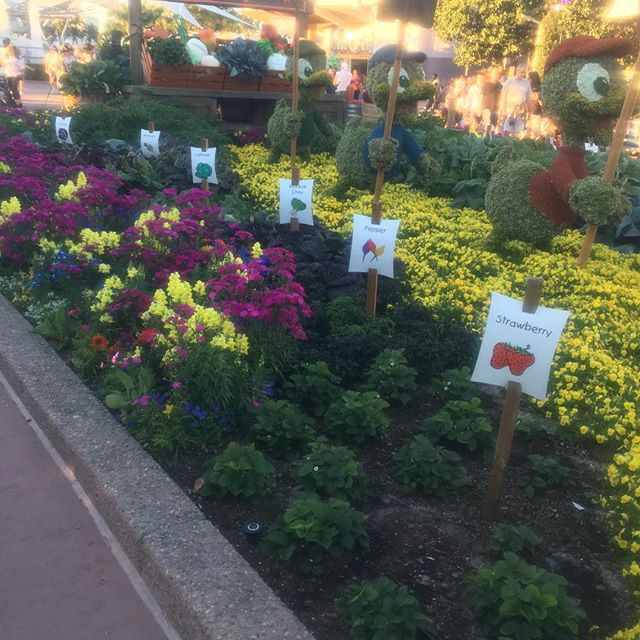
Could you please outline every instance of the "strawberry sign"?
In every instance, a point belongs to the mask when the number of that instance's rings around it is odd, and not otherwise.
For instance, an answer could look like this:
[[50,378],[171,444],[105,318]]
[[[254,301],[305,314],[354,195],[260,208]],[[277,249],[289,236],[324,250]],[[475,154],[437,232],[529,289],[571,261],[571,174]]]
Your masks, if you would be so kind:
[[378,224],[372,224],[371,217],[354,214],[353,233],[349,267],[350,272],[366,272],[370,269],[375,269],[382,275],[393,278],[393,262],[396,239],[399,227],[399,221],[384,219]]
[[521,383],[523,392],[538,399],[544,399],[546,395],[551,366],[558,342],[569,316],[568,311],[538,307],[534,314],[523,312],[521,301],[493,292],[487,323],[478,358],[472,377],[473,381],[504,386],[509,380]]

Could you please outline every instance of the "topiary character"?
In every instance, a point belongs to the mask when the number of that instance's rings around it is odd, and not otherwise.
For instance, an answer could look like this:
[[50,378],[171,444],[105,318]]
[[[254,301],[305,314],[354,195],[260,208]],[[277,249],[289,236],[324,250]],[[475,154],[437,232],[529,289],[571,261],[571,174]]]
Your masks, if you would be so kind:
[[[426,54],[419,52],[407,52],[402,55],[402,65],[398,90],[397,104],[390,140],[383,142],[384,122],[374,126],[363,125],[360,119],[356,119],[347,126],[345,133],[338,145],[336,156],[338,170],[344,185],[362,188],[372,188],[379,168],[385,170],[387,177],[391,179],[399,177],[401,156],[404,152],[421,172],[429,174],[439,171],[437,163],[415,140],[405,127],[414,121],[418,101],[431,98],[435,92],[434,86],[426,81],[422,64],[426,59]],[[367,90],[374,103],[383,111],[387,111],[397,46],[387,45],[375,51],[368,64]]]
[[[298,137],[298,151],[303,153],[313,148],[319,138],[336,138],[334,133],[313,104],[332,83],[332,78],[326,67],[326,52],[312,41],[302,40],[300,44],[300,56],[298,65],[300,105],[298,114],[294,114],[285,100],[280,100],[267,125],[267,137],[271,147],[270,161],[276,162],[282,154],[289,154],[291,138]],[[287,62],[287,75],[290,80],[293,76],[293,57],[288,57]]]
[[545,65],[545,74],[542,81],[542,95],[545,115],[552,117],[560,127],[565,144],[548,170],[536,163],[526,160],[505,161],[502,151],[492,166],[493,175],[486,191],[485,207],[498,238],[521,240],[544,247],[558,230],[583,222],[600,225],[622,217],[629,210],[629,202],[619,185],[604,183],[600,176],[589,176],[585,161],[585,143],[589,141],[605,147],[611,140],[614,119],[619,115],[626,91],[622,70],[616,58],[632,53],[631,40],[614,38],[599,39],[589,36],[577,36],[563,41],[550,54]]

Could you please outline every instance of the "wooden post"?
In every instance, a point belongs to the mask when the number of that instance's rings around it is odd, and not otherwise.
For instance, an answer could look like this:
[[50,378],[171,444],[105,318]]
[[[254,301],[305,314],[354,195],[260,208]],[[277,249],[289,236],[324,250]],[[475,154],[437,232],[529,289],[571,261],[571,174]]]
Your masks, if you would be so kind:
[[[294,45],[292,65],[293,74],[292,85],[292,113],[297,115],[299,107],[299,70],[298,70],[300,55],[300,41],[301,21],[299,13],[296,11],[295,18]],[[299,185],[300,173],[297,164],[297,137],[292,137],[291,142],[290,156],[291,158],[291,181],[293,187]],[[299,221],[297,216],[292,216],[290,223],[290,231],[294,233],[299,232]]]
[[[396,55],[394,63],[392,79],[383,135],[384,142],[390,139],[395,114],[402,61],[403,49],[407,25],[406,21],[400,21],[398,29]],[[382,208],[381,197],[384,185],[385,171],[380,169],[377,173],[372,206],[372,224],[380,224],[382,216]],[[374,269],[369,269],[367,281],[367,297],[366,308],[369,315],[375,316],[376,312],[377,302],[378,272]]]
[[[483,517],[487,520],[494,521],[497,515],[497,507],[503,484],[507,466],[510,456],[521,398],[522,388],[519,382],[509,381],[507,388],[495,451],[490,476],[486,498],[482,510]],[[535,313],[541,297],[543,282],[541,278],[528,278],[522,310],[526,313]]]
[[[204,152],[208,151],[208,145],[209,143],[208,138],[203,138],[201,144],[201,150]],[[204,178],[201,182],[201,187],[203,190],[208,191],[209,189],[208,179]],[[208,200],[207,198],[206,204],[208,204]]]
[[155,131],[155,124],[153,120],[150,120],[148,124],[148,129],[149,133],[154,133]]
[[143,28],[142,9],[141,0],[128,0],[129,26],[130,64],[131,83],[134,85],[143,85],[142,49]]
[[[640,89],[640,52],[634,65],[632,78],[630,82],[620,116],[616,124],[613,138],[609,149],[607,162],[603,174],[603,181],[608,184],[614,179],[620,155],[622,150],[630,119],[633,113]],[[595,240],[597,229],[597,225],[588,225],[585,234],[578,259],[578,266],[584,269],[590,257],[592,246]]]

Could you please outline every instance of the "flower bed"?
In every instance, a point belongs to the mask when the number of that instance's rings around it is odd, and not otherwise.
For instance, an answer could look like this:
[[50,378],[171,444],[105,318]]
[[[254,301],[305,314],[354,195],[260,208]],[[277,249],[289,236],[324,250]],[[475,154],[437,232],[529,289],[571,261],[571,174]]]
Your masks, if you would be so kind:
[[[549,255],[515,243],[497,250],[486,243],[488,224],[481,215],[395,184],[385,192],[385,212],[403,220],[398,251],[406,270],[402,284],[421,305],[406,304],[397,283],[383,283],[379,316],[367,318],[360,300],[348,296],[329,300],[328,281],[343,279],[358,287],[358,279],[344,276],[344,240],[318,231],[291,238],[258,219],[241,227],[201,190],[149,194],[128,188],[114,173],[92,167],[65,166],[62,158],[19,140],[0,144],[0,286],[141,441],[188,490],[198,477],[195,499],[322,639],[346,637],[350,629],[334,612],[336,596],[354,637],[404,637],[477,638],[498,632],[506,638],[527,614],[485,582],[528,579],[558,596],[539,602],[545,613],[535,622],[539,638],[574,638],[590,625],[597,639],[633,622],[633,607],[615,572],[637,573],[637,493],[640,438],[637,434],[639,261],[599,247],[587,272],[572,266],[579,239],[576,233],[560,235]],[[545,551],[536,551],[536,536],[526,528],[497,530],[476,515],[486,484],[492,427],[500,408],[490,397],[478,398],[465,370],[443,371],[472,363],[478,340],[471,334],[482,328],[490,290],[520,296],[528,274],[545,277],[545,304],[572,310],[572,318],[558,354],[551,396],[539,409],[565,428],[550,434],[553,424],[527,414],[521,425],[504,496],[504,519],[515,525],[533,518]],[[331,158],[319,155],[303,166],[303,174],[316,178],[315,211],[326,226],[348,234],[352,212],[370,210],[371,196],[351,191],[341,201],[328,194],[338,178]],[[288,174],[286,162],[274,169],[261,146],[238,148],[236,168],[251,199],[268,210],[277,210],[277,177]],[[610,555],[597,503],[600,461],[616,451],[608,476],[613,490],[603,499],[625,559]],[[264,545],[254,547],[244,526],[253,519],[270,526]],[[353,582],[376,578],[383,572],[419,595],[433,623],[410,593],[389,581]],[[315,297],[309,300],[296,277],[301,273]],[[585,513],[571,506],[571,498],[588,505]],[[589,617],[568,595],[578,593]],[[570,576],[570,588],[555,571]],[[386,616],[375,616],[384,601]],[[633,630],[614,637],[632,639]],[[590,437],[567,439],[569,432]]]

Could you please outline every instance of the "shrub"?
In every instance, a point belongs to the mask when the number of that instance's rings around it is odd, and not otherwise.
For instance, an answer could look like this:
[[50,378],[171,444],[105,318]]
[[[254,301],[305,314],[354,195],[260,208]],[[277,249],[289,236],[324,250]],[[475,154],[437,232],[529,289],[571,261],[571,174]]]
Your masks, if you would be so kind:
[[240,445],[232,442],[221,454],[215,457],[204,474],[205,483],[200,491],[201,495],[207,496],[212,495],[222,498],[228,495],[247,497],[260,497],[272,493],[275,487],[275,469],[265,458],[261,452],[255,450],[253,445]]
[[532,454],[527,457],[529,462],[529,469],[527,473],[518,480],[518,486],[522,487],[525,494],[529,497],[533,497],[537,491],[552,486],[567,486],[574,483],[570,477],[571,470],[551,457],[537,454]]
[[315,415],[319,416],[324,414],[329,406],[340,392],[340,378],[332,373],[326,363],[322,361],[305,365],[303,371],[292,375],[285,387],[288,397],[311,409]]
[[365,392],[347,391],[342,395],[341,399],[333,403],[328,410],[325,417],[326,426],[329,433],[339,441],[361,443],[368,439],[382,439],[389,422],[385,412],[389,405],[375,392]]
[[470,480],[464,467],[454,465],[461,460],[459,455],[442,447],[433,445],[429,438],[423,435],[417,435],[412,442],[404,446],[393,456],[395,464],[395,476],[405,487],[427,494],[442,495],[447,485],[458,487],[470,484]]
[[502,640],[570,640],[578,636],[580,622],[585,616],[578,600],[568,597],[566,580],[559,575],[547,572],[520,559],[515,553],[508,552],[492,566],[482,568],[469,579],[473,585],[471,603],[477,613]]
[[289,459],[291,459],[303,451],[314,438],[313,420],[304,414],[299,407],[284,400],[266,400],[255,410],[255,420],[252,430],[252,436],[256,443],[274,455]]
[[414,368],[410,367],[402,351],[391,349],[386,349],[377,356],[367,373],[367,387],[376,391],[384,398],[390,401],[398,401],[406,405],[409,401],[412,393],[417,387],[415,380],[417,372]]
[[346,589],[337,603],[338,610],[346,617],[351,625],[351,635],[353,639],[368,640],[409,640],[432,630],[434,625],[424,612],[417,598],[404,586],[397,585],[385,576],[373,580],[351,585]]
[[305,490],[313,492],[324,498],[329,497],[344,499],[356,499],[362,497],[366,493],[367,479],[362,467],[351,450],[345,447],[322,444],[312,444],[311,452],[295,463],[293,473],[294,477],[300,482]]
[[272,525],[264,542],[266,550],[282,559],[296,561],[304,573],[320,574],[324,572],[324,563],[327,559],[341,556],[348,552],[360,549],[368,549],[368,536],[362,524],[363,514],[351,508],[347,502],[332,498],[321,500],[313,498],[295,500],[283,516]]
[[481,406],[479,398],[473,398],[469,401],[460,400],[450,402],[438,413],[423,422],[422,429],[430,438],[445,439],[463,446],[470,451],[487,448],[491,445],[492,437],[492,429],[484,411]]
[[471,374],[469,367],[464,367],[457,369],[450,369],[446,371],[437,379],[433,381],[430,387],[430,393],[442,403],[459,400],[469,401],[476,397],[476,385],[472,383],[470,378]]
[[116,96],[124,84],[125,79],[116,63],[96,60],[86,63],[72,63],[67,73],[61,76],[62,92],[66,95],[76,96],[82,99],[96,101]]
[[533,553],[542,540],[538,537],[532,529],[525,525],[518,526],[503,524],[499,524],[495,527],[489,542],[489,551],[501,556],[506,552],[521,553],[526,551]]

